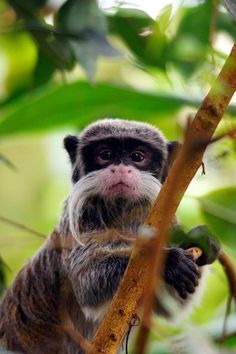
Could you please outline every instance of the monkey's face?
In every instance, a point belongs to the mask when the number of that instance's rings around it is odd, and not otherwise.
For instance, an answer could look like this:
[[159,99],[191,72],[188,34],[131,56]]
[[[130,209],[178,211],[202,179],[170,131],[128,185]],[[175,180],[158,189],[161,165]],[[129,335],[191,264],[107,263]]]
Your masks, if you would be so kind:
[[81,232],[110,227],[119,227],[136,229],[144,220],[161,187],[161,183],[167,163],[168,149],[168,143],[162,134],[155,128],[143,123],[132,122],[120,120],[104,120],[91,125],[78,137],[68,137],[63,141],[69,154],[73,167],[73,174],[72,178],[74,185],[68,200],[68,208],[70,228],[75,237]]
[[98,171],[97,176],[97,186],[98,194],[106,198],[114,198],[118,197],[131,198],[142,198],[145,193],[146,188],[143,184],[143,180],[145,173],[154,176],[160,174],[163,164],[163,158],[160,151],[157,149],[155,150],[146,143],[141,142],[137,139],[129,138],[122,139],[114,138],[107,138],[109,139],[104,139],[98,143],[94,143],[87,146],[82,150],[83,161],[85,168],[85,176],[94,171]]

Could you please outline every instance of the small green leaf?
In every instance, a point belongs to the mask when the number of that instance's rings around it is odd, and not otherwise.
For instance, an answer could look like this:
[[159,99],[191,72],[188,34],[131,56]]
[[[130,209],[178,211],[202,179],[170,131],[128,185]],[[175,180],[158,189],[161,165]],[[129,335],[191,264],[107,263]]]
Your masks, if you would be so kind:
[[197,259],[197,264],[200,266],[207,264],[211,264],[212,263],[217,259],[220,248],[220,246],[219,242],[206,225],[199,225],[189,231],[187,235],[187,239],[185,241],[184,240],[180,246],[186,249],[193,247],[199,247],[202,251],[203,252],[201,256]]
[[56,69],[56,66],[52,63],[53,62],[43,55],[41,55],[41,50],[39,50],[38,58],[35,69],[33,75],[34,86],[36,87],[41,85],[44,84],[49,81]]
[[106,22],[105,18],[103,14],[99,8],[96,0],[67,0],[63,6],[59,10],[55,18],[55,27],[68,33],[80,34],[89,29],[91,31],[101,34],[106,34],[107,30]]
[[150,47],[146,50],[150,37],[153,33],[153,27],[156,25],[158,29],[158,24],[144,12],[139,10],[127,9],[119,10],[116,14],[107,16],[109,25],[110,33],[115,34],[121,38],[125,43],[128,47],[141,62],[147,65],[156,65],[156,51],[153,52],[155,57],[153,58],[150,52]]
[[69,70],[73,68],[74,63],[74,59],[72,50],[68,39],[62,36],[57,36],[46,31],[44,33],[43,29],[47,29],[47,26],[41,25],[41,30],[31,31],[31,35],[32,34],[39,47],[39,55],[43,55],[54,67],[63,70]]
[[168,4],[161,10],[157,17],[156,21],[159,25],[161,31],[164,32],[167,28],[170,22],[171,15],[173,7],[172,4]]
[[200,266],[207,264],[210,264],[216,260],[220,247],[219,242],[206,225],[198,225],[187,233],[185,233],[183,229],[179,226],[175,227],[174,228],[171,233],[171,243],[186,250],[192,247],[199,247],[203,252],[201,256],[197,260],[197,264]]
[[179,226],[175,226],[171,231],[170,237],[170,241],[171,245],[173,245],[177,246],[182,243],[186,239],[187,235],[185,231]]
[[101,55],[113,57],[117,57],[120,56],[120,52],[119,52],[113,47],[109,43],[105,37],[94,33],[91,33],[86,40],[70,40],[71,47],[73,48],[75,57],[85,70],[90,81],[92,81],[94,77],[96,70],[96,64],[97,58]]
[[197,69],[201,67],[203,62],[207,60],[210,48],[209,40],[212,5],[211,1],[206,1],[195,6],[182,8],[181,11],[182,18],[176,31],[176,33],[169,41],[165,60],[172,62],[179,71],[187,78],[191,76]]

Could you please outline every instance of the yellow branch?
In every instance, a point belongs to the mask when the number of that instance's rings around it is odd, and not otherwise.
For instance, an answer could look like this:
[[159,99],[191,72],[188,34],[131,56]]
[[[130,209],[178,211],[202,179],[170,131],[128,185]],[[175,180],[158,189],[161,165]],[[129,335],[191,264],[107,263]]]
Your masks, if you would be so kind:
[[144,294],[146,299],[149,298],[149,305],[145,300],[144,313],[144,324],[148,326],[152,305],[150,301],[153,297],[155,278],[158,287],[160,283],[164,253],[162,251],[168,239],[168,233],[177,208],[188,186],[200,165],[201,165],[203,154],[215,131],[236,89],[236,45],[234,45],[230,54],[220,74],[211,90],[204,100],[200,108],[191,124],[188,128],[185,141],[182,147],[179,151],[177,157],[146,221],[146,224],[153,226],[158,230],[157,236],[149,240],[138,239],[130,260],[128,267],[118,290],[92,342],[93,349],[87,353],[92,354],[96,354],[100,353],[111,354],[115,354],[123,336],[129,325],[133,315],[137,309]]

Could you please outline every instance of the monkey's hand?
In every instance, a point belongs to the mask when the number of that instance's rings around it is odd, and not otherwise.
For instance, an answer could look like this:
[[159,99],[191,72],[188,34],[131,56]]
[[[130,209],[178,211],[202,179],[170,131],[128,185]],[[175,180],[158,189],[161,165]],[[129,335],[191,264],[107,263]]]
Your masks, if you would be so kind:
[[183,299],[187,299],[188,295],[194,293],[195,289],[198,285],[200,276],[201,275],[199,269],[194,260],[193,255],[181,248],[171,248],[167,250],[166,263],[164,271],[164,278],[165,282],[173,287],[177,292],[179,296]]

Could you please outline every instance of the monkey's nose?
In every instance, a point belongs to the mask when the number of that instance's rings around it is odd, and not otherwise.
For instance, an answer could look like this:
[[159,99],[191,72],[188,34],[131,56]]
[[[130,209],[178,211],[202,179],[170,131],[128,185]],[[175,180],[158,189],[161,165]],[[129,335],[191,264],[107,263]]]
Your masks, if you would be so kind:
[[110,171],[112,174],[116,174],[125,175],[132,173],[132,168],[131,170],[130,166],[120,165],[117,166],[113,165],[114,166],[110,166]]

